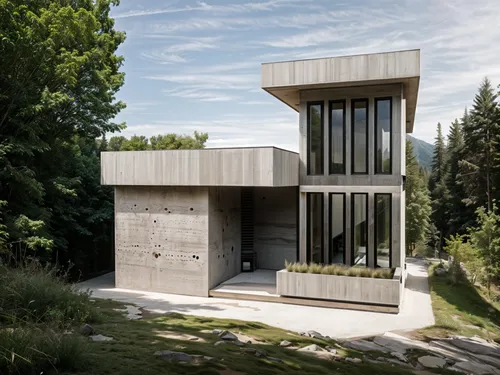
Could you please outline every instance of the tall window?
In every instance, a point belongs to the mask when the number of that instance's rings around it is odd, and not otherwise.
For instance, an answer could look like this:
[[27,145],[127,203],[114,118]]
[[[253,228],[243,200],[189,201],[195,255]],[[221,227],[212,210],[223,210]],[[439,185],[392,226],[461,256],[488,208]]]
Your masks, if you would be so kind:
[[352,253],[352,263],[355,265],[367,265],[368,243],[368,224],[367,220],[368,216],[368,194],[362,194],[358,193],[356,194],[352,194],[352,225],[353,233],[352,240],[353,244]]
[[324,165],[323,150],[324,146],[323,137],[323,102],[315,102],[311,103],[308,103],[307,134],[307,175],[322,175],[324,172]]
[[380,174],[390,174],[392,170],[392,102],[391,98],[375,99],[375,147],[376,151],[375,158],[375,173]]
[[368,99],[352,100],[352,151],[351,149],[352,157],[352,174],[367,174],[368,172]]
[[307,262],[324,263],[324,254],[323,247],[324,242],[323,237],[323,193],[307,193],[307,240],[308,244],[307,251]]
[[330,117],[329,151],[330,155],[329,159],[330,163],[329,170],[329,174],[345,174],[345,101],[333,101],[329,103]]
[[391,267],[391,198],[392,198],[391,194],[375,194],[375,235],[376,257],[376,267],[388,268]]
[[330,193],[330,232],[329,255],[329,261],[333,264],[345,264],[345,194],[341,193]]

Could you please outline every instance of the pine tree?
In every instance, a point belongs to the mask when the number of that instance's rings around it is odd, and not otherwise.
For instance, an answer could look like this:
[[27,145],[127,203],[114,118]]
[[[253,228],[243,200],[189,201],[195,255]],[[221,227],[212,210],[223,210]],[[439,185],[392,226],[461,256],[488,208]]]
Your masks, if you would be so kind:
[[492,209],[494,188],[493,186],[494,178],[494,173],[498,173],[498,169],[495,164],[499,165],[495,159],[495,149],[499,134],[498,104],[496,102],[497,96],[493,89],[489,80],[486,77],[482,82],[478,92],[475,97],[471,114],[465,117],[463,125],[464,141],[464,159],[460,164],[461,172],[468,196],[467,203],[475,207],[487,207],[488,211]]
[[[456,119],[451,126],[448,137],[447,152],[447,174],[445,180],[446,188],[448,193],[445,205],[445,215],[447,219],[445,237],[452,235],[457,235],[465,234],[467,227],[473,223],[475,218],[474,211],[465,205],[466,195],[460,173],[460,162],[463,158],[464,148],[464,142],[461,123]],[[465,112],[464,117],[467,117],[467,112]]]
[[405,185],[406,203],[406,251],[408,255],[412,255],[417,245],[425,241],[429,231],[431,210],[429,196],[424,174],[420,172],[420,168],[413,151],[413,146],[410,141],[406,141],[406,181]]
[[446,184],[446,147],[442,133],[441,123],[437,123],[437,134],[434,151],[431,173],[429,179],[429,187],[432,211],[431,219],[437,230],[439,238],[437,251],[440,251],[444,242],[444,237],[448,219],[446,215],[446,202],[448,198],[448,192]]

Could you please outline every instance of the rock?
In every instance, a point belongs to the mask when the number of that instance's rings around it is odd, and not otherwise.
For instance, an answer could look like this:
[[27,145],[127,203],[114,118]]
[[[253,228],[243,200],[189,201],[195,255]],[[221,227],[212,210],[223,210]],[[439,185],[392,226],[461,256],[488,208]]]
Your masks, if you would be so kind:
[[469,353],[450,344],[449,341],[443,340],[434,340],[429,342],[429,351],[435,354],[439,354],[452,359],[455,361],[464,361],[468,360],[470,356]]
[[323,349],[319,347],[319,346],[315,344],[311,344],[311,345],[304,347],[300,349],[298,349],[298,351],[303,352],[313,352],[322,351]]
[[182,352],[178,352],[167,350],[161,350],[163,351],[158,351],[153,354],[161,358],[167,359],[168,361],[175,362],[183,362],[190,363],[193,361],[193,357],[190,355]]
[[398,359],[399,361],[404,362],[408,362],[408,358],[407,360],[406,356],[399,352],[391,352],[390,354],[394,357]]
[[500,369],[500,359],[494,357],[483,355],[478,354],[474,356],[478,359],[480,359],[480,362],[483,362],[487,364]]
[[330,353],[335,354],[337,354],[337,349],[333,348],[329,346],[326,346],[325,349],[326,350]]
[[307,335],[312,338],[321,339],[322,339],[325,337],[316,331],[312,330],[309,331],[307,331]]
[[288,347],[292,345],[292,343],[286,340],[282,340],[284,341],[281,341],[280,346],[283,347]]
[[215,359],[214,357],[207,356],[203,356],[203,359],[206,361],[211,361]]
[[446,269],[442,268],[435,268],[434,273],[434,275],[438,276],[442,276],[447,274],[447,273]]
[[93,335],[89,336],[92,341],[99,342],[106,342],[115,340],[111,337],[109,337],[99,334],[97,335]]
[[453,367],[447,368],[450,370],[458,371],[476,375],[491,374],[500,374],[500,370],[490,365],[472,361],[466,361],[462,362],[457,362]]
[[268,354],[263,351],[257,350],[255,354],[256,357],[261,358],[265,358],[267,355]]
[[212,334],[216,335],[220,335],[223,331],[219,329],[214,329],[212,332]]
[[222,341],[217,341],[214,345],[214,346],[218,346],[228,344],[232,344],[238,346],[242,346],[246,345],[242,342],[238,340],[234,341],[226,340],[220,340]]
[[388,352],[398,352],[405,355],[406,350],[415,349],[429,350],[429,344],[424,342],[410,339],[400,335],[388,332],[383,335],[375,337],[373,342],[388,349]]
[[197,337],[190,337],[189,340],[192,341],[197,341],[200,339]]
[[427,368],[444,368],[447,364],[445,359],[433,356],[423,356],[418,358],[418,363]]
[[490,343],[482,338],[475,337],[452,336],[448,342],[456,347],[472,353],[490,356],[500,357],[500,346],[495,344]]
[[237,341],[238,339],[238,337],[232,333],[228,331],[221,331],[223,332],[219,333],[219,337],[223,340],[228,341]]
[[392,358],[378,357],[377,360],[383,362],[389,363],[395,365],[397,365],[403,367],[408,367],[413,368],[413,366],[411,364]]
[[371,351],[390,352],[390,350],[382,346],[370,341],[366,340],[356,340],[352,341],[349,341],[343,342],[343,345],[348,348],[361,351]]
[[94,334],[95,332],[95,331],[92,326],[89,325],[89,324],[85,324],[80,327],[80,333],[85,336],[89,336]]
[[344,359],[346,360],[344,361],[357,364],[362,363],[362,360],[359,358],[354,358],[348,357]]
[[254,348],[243,348],[243,350],[245,353],[254,354],[258,351]]
[[218,341],[213,345],[216,346],[225,345],[228,343],[225,341]]

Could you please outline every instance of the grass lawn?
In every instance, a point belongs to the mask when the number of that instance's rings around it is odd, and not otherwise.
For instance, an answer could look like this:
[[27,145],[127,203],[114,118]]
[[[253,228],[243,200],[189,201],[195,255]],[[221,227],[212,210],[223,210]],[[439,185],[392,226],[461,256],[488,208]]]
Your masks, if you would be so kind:
[[[335,347],[335,342],[310,338],[259,323],[196,317],[178,314],[156,315],[145,314],[144,319],[134,321],[126,319],[121,312],[114,311],[113,308],[123,308],[121,304],[108,300],[97,300],[96,304],[99,309],[101,317],[100,322],[92,325],[97,333],[114,337],[114,342],[89,342],[89,350],[87,372],[59,372],[59,374],[118,374],[122,375],[177,374],[249,375],[294,374],[410,374],[409,370],[388,365],[367,363],[365,359],[359,364],[321,359],[289,349],[280,347],[279,343],[285,339],[300,347],[315,343],[322,347],[329,346]],[[213,346],[220,339],[210,331],[214,329],[222,329],[245,334],[262,342],[244,346],[266,351],[268,356],[280,358],[285,363],[278,363],[255,356],[234,345]],[[157,350],[167,350],[180,351],[190,354],[214,357],[213,361],[203,363],[198,365],[171,363],[165,359],[154,356]],[[162,331],[171,331],[199,337],[206,342],[173,339],[160,336]],[[343,356],[362,357],[361,353],[344,349],[338,346],[338,354]],[[201,333],[206,330],[211,332]]]
[[418,331],[421,335],[431,337],[444,337],[450,335],[479,336],[487,339],[494,340],[500,343],[500,302],[494,302],[496,292],[492,293],[492,299],[488,298],[487,291],[483,288],[466,283],[462,283],[457,285],[452,285],[447,276],[438,276],[434,275],[434,269],[437,265],[431,265],[429,269],[429,280],[433,310],[435,315],[436,321],[436,325]]

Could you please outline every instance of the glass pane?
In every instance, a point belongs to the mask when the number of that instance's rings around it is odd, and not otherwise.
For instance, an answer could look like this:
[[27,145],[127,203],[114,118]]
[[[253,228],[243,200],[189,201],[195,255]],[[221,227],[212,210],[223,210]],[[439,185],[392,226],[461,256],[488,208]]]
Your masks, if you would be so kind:
[[336,103],[331,103],[331,108],[330,119],[331,123],[330,130],[330,174],[345,174],[344,163],[344,114],[344,102],[338,102]]
[[308,249],[309,253],[308,259],[312,262],[319,263],[323,262],[323,193],[310,193],[308,196],[308,221],[309,243]]
[[314,104],[309,106],[308,122],[309,120],[308,129],[308,155],[307,159],[308,163],[308,175],[319,175],[323,174],[323,143],[322,120],[322,112],[323,106],[320,104]]
[[330,228],[330,252],[329,259],[331,264],[344,264],[345,260],[344,256],[345,250],[344,216],[345,209],[344,204],[344,194],[330,194],[330,213],[331,217]]
[[353,265],[367,265],[367,233],[368,229],[367,222],[367,194],[353,194],[353,211],[354,235],[353,242],[354,250]]
[[367,106],[368,102],[364,100],[362,101],[353,101],[353,173],[367,173]]
[[376,100],[376,143],[377,147],[376,168],[376,173],[391,173],[391,99]]
[[389,268],[391,265],[390,259],[391,253],[391,238],[390,234],[391,226],[391,194],[375,194],[376,206],[376,225],[375,234],[377,267]]

